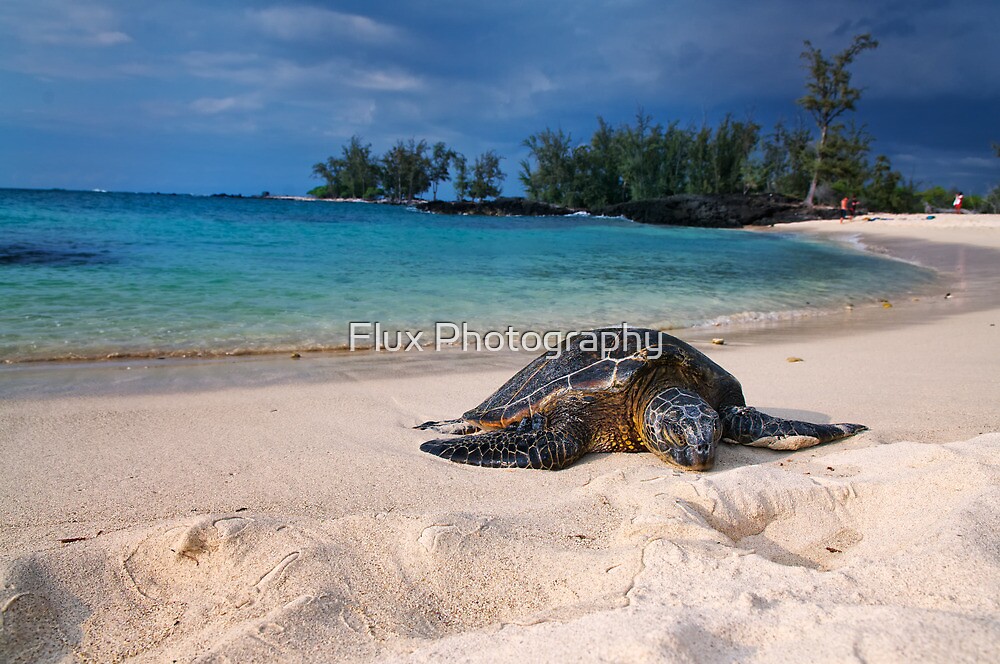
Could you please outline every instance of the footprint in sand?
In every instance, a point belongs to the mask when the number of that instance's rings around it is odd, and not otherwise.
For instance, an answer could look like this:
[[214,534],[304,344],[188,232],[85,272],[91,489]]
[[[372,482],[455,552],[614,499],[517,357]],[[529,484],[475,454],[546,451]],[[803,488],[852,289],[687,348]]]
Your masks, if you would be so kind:
[[784,483],[764,483],[751,494],[742,486],[732,487],[710,484],[702,489],[703,496],[683,501],[705,524],[726,537],[735,545],[781,565],[804,567],[823,571],[837,568],[846,562],[844,553],[863,539],[863,534],[855,528],[860,499],[850,483],[834,477],[815,479],[802,476],[793,488],[787,478]]
[[32,569],[13,569],[2,575],[3,581],[0,591],[0,661],[10,664],[52,662],[63,661],[69,652],[68,641],[60,626],[59,614],[55,606],[42,591],[36,590],[42,575],[33,573]]
[[141,541],[123,563],[124,571],[140,595],[156,602],[193,601],[204,599],[207,590],[215,597],[225,597],[225,603],[236,608],[252,603],[256,597],[278,583],[292,565],[301,555],[303,542],[297,532],[266,520],[259,521],[246,517],[215,517],[209,516],[161,530]]

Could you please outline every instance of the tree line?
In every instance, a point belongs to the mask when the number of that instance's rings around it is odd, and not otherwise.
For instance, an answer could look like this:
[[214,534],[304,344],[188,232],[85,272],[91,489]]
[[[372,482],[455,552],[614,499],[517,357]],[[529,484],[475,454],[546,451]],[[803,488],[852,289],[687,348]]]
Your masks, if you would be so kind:
[[[888,156],[880,154],[870,159],[874,137],[850,117],[861,97],[862,89],[852,86],[850,67],[859,55],[879,46],[870,34],[860,34],[844,50],[829,57],[806,40],[800,56],[807,72],[806,93],[795,102],[815,123],[810,128],[802,118],[791,124],[780,121],[766,134],[750,117],[739,119],[728,113],[714,128],[708,125],[681,127],[678,122],[658,123],[640,109],[633,122],[613,127],[598,116],[598,127],[588,141],[577,141],[569,134],[547,128],[523,141],[529,157],[521,161],[519,176],[530,198],[569,207],[598,208],[609,204],[681,194],[780,194],[802,200],[806,204],[834,204],[844,196],[857,197],[867,209],[896,212],[919,211],[925,207],[950,208],[954,193],[937,186],[920,192],[916,184],[894,169]],[[1000,211],[1000,186],[986,198],[966,196],[967,208]],[[993,146],[1000,157],[1000,144]]]
[[[803,200],[807,204],[834,204],[844,196],[857,197],[867,209],[894,212],[919,211],[925,207],[949,208],[953,194],[938,186],[921,191],[912,180],[906,180],[884,153],[870,159],[874,137],[851,117],[863,90],[852,85],[850,67],[859,55],[879,46],[869,33],[855,36],[848,47],[828,58],[807,40],[800,56],[807,72],[806,94],[795,102],[815,124],[811,128],[802,117],[791,123],[780,121],[766,133],[752,118],[726,114],[718,124],[682,127],[678,121],[660,123],[640,109],[632,122],[613,126],[600,117],[589,140],[579,141],[561,129],[546,128],[521,142],[528,156],[520,162],[519,178],[529,199],[574,208],[593,209],[624,202],[681,194],[779,194]],[[411,200],[431,189],[436,200],[440,183],[452,180],[457,200],[481,200],[499,195],[505,175],[500,168],[500,158],[493,150],[478,156],[470,169],[464,156],[439,142],[430,147],[426,141],[399,141],[381,157],[374,157],[369,146],[355,135],[339,156],[314,165],[313,173],[327,182],[309,193],[322,197]],[[967,208],[1000,211],[1000,186],[985,198],[966,196]]]
[[332,156],[313,166],[313,175],[326,182],[308,193],[320,198],[385,199],[395,202],[411,201],[431,189],[435,200],[441,183],[453,180],[453,187],[459,199],[471,198],[479,201],[500,195],[502,182],[506,178],[500,167],[501,157],[491,150],[477,156],[470,168],[465,156],[451,149],[442,141],[429,146],[426,140],[400,140],[381,157],[374,156],[371,145],[354,135],[347,145],[343,146],[339,157]]

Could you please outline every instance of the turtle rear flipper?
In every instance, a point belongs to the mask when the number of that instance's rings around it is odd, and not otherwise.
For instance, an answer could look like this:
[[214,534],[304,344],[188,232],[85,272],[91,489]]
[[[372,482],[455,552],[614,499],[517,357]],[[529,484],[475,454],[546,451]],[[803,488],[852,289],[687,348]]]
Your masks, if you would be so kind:
[[504,429],[446,439],[435,439],[422,444],[419,449],[457,463],[489,467],[510,468],[514,467],[553,470],[562,469],[580,458],[586,451],[583,439],[573,425],[578,424],[580,420],[562,418],[554,423],[547,422],[546,418],[537,414],[530,418],[526,418],[519,423]]
[[423,430],[432,430],[441,433],[456,435],[464,435],[474,433],[480,430],[480,427],[460,418],[459,419],[440,421],[428,421],[413,427],[414,429]]
[[745,406],[731,406],[720,411],[723,421],[723,440],[730,443],[781,450],[796,450],[840,439],[865,431],[868,427],[858,424],[818,424],[778,418]]

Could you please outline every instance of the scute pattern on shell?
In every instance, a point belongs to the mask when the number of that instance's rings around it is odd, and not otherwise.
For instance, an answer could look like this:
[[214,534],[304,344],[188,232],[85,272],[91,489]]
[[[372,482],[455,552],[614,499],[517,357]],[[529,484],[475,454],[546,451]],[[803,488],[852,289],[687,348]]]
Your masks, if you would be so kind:
[[[701,354],[675,338],[655,330],[630,327],[624,342],[606,352],[581,348],[586,342],[586,338],[578,336],[565,341],[558,355],[554,352],[543,354],[527,365],[481,404],[463,415],[464,419],[485,427],[505,427],[535,413],[546,400],[559,394],[578,391],[619,391],[626,388],[638,372],[651,363],[667,363],[678,360],[679,356]],[[599,329],[593,332],[617,333],[621,340],[621,327]]]

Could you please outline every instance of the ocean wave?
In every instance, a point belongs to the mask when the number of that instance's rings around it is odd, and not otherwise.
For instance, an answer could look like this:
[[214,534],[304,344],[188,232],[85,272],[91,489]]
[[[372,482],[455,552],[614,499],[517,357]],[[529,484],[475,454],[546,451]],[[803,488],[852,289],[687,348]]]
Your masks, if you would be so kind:
[[807,309],[798,309],[774,311],[745,311],[737,313],[719,316],[691,325],[691,329],[700,329],[738,325],[748,325],[784,322],[807,318],[820,317],[839,312],[842,309],[826,308],[811,308]]

